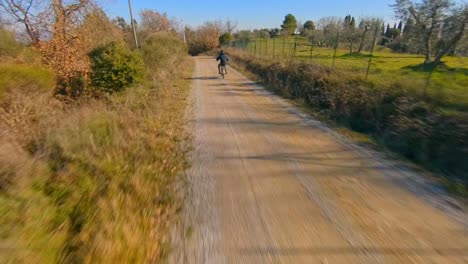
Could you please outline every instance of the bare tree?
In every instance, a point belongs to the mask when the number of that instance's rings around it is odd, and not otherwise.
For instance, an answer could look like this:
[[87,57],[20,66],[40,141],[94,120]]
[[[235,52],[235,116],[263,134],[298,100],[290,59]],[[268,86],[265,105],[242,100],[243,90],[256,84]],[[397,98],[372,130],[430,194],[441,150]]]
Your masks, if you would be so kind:
[[171,22],[166,13],[162,13],[162,14],[154,10],[149,9],[145,9],[140,12],[141,24],[143,30],[149,32],[147,33],[151,33],[163,31],[171,31]]
[[44,23],[50,22],[50,5],[49,1],[31,0],[0,0],[0,6],[2,13],[6,14],[11,22],[15,24],[20,24],[24,27],[25,31],[33,45],[36,46],[38,45],[41,37],[41,32],[44,28]]
[[234,21],[233,21],[228,18],[225,23],[225,31],[230,34],[233,34],[236,29],[237,29],[238,23]]

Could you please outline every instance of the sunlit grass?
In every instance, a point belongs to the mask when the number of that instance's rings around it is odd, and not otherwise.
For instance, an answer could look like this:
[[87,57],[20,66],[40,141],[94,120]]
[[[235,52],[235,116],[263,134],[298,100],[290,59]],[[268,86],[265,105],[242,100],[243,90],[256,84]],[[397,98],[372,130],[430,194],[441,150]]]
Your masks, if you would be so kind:
[[[443,60],[444,64],[438,67],[432,72],[419,67],[425,59],[420,55],[394,53],[382,46],[377,46],[372,58],[368,79],[378,85],[387,85],[391,83],[399,83],[406,89],[418,96],[425,96],[440,106],[449,110],[468,110],[468,58],[452,56],[446,56]],[[254,40],[244,47],[246,51],[268,60],[287,61],[299,61],[307,63],[316,63],[324,66],[333,67],[341,71],[365,78],[369,60],[369,51],[359,54],[350,54],[348,50],[339,47],[336,53],[335,61],[333,62],[334,48],[314,47],[311,51],[311,44],[305,39],[300,37],[296,39],[292,37],[286,38],[281,37],[272,39],[260,39]]]

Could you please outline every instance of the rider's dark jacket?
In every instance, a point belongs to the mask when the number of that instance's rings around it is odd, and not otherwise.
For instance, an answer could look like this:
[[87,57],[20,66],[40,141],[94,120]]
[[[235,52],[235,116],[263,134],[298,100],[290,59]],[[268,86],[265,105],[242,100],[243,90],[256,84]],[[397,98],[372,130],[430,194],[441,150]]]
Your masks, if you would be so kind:
[[225,66],[226,66],[228,61],[229,61],[229,57],[227,55],[223,54],[219,54],[217,58],[215,59],[218,61],[220,61],[220,65]]

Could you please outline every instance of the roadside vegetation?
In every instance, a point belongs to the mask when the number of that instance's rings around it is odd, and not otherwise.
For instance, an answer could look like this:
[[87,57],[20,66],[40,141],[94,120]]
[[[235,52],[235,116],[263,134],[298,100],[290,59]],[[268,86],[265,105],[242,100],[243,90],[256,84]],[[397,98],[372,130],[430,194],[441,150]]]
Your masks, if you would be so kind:
[[404,83],[396,81],[389,82],[384,85],[341,71],[316,64],[292,63],[274,63],[253,57],[239,50],[229,49],[229,54],[233,60],[234,66],[239,67],[255,74],[264,84],[275,92],[287,98],[295,99],[317,110],[322,114],[356,131],[369,134],[390,149],[432,170],[446,175],[444,181],[453,192],[463,195],[467,195],[468,182],[467,152],[468,134],[468,114],[463,111],[445,111],[429,101],[415,95],[411,92],[411,87]]
[[[134,49],[133,41],[128,35],[129,27],[122,18],[111,21],[102,10],[86,1],[65,5],[54,1],[54,13],[50,14],[46,7],[43,14],[53,15],[46,26],[58,30],[52,39],[42,39],[42,21],[35,21],[39,13],[27,20],[31,25],[28,45],[18,42],[12,32],[3,27],[0,32],[0,175],[0,263],[123,263],[161,262],[170,251],[168,231],[182,205],[178,191],[183,185],[182,171],[188,166],[186,155],[189,148],[189,136],[185,128],[185,111],[192,65],[188,59],[181,65],[180,58],[186,56],[186,49],[182,39],[164,21],[164,27],[141,29],[140,49]],[[166,16],[153,11],[144,21],[149,23]],[[59,17],[65,14],[73,14],[75,19]],[[41,6],[35,6],[34,12],[41,12]],[[50,3],[40,2],[48,7]]]
[[468,25],[468,6],[455,4],[446,0],[423,2],[400,0],[394,4],[396,14],[401,17],[402,22],[391,27],[378,18],[363,18],[358,20],[348,14],[345,18],[324,18],[315,23],[311,20],[300,24],[291,13],[285,16],[281,29],[260,29],[252,31],[240,31],[234,34],[235,40],[230,43],[229,53],[235,66],[253,73],[268,87],[280,95],[297,100],[317,110],[323,115],[356,131],[370,135],[378,142],[409,159],[444,176],[440,179],[454,192],[466,196],[468,192],[468,86],[468,69],[466,29]]
[[[468,106],[468,61],[468,57],[458,56],[448,56],[444,58],[444,64],[436,67],[432,65],[420,65],[425,60],[423,55],[403,53],[396,53],[384,46],[378,46],[373,53],[369,74],[367,79],[379,85],[385,85],[389,82],[396,82],[405,83],[406,88],[417,97],[426,97],[439,106],[449,111],[468,111]],[[261,59],[272,63],[279,62],[286,64],[292,63],[318,64],[351,75],[365,79],[370,56],[369,51],[364,51],[350,54],[345,48],[337,48],[334,60],[334,49],[330,47],[314,47],[311,55],[311,44],[307,38],[301,36],[295,37],[289,36],[285,37],[252,39],[245,47],[240,44],[233,43],[233,46]],[[285,47],[283,52],[283,42]]]

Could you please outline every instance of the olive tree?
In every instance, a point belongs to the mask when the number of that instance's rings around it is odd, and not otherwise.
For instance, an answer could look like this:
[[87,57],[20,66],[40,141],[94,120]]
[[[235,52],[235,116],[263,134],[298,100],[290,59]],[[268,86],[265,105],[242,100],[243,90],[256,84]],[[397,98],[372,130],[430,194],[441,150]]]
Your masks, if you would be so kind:
[[424,0],[420,1],[412,0],[397,0],[394,5],[395,13],[401,18],[407,21],[410,19],[415,22],[412,26],[410,34],[415,44],[420,46],[425,55],[425,64],[430,63],[440,63],[441,59],[455,49],[457,45],[463,37],[466,32],[468,21],[468,4],[463,4],[456,6],[451,0]]

